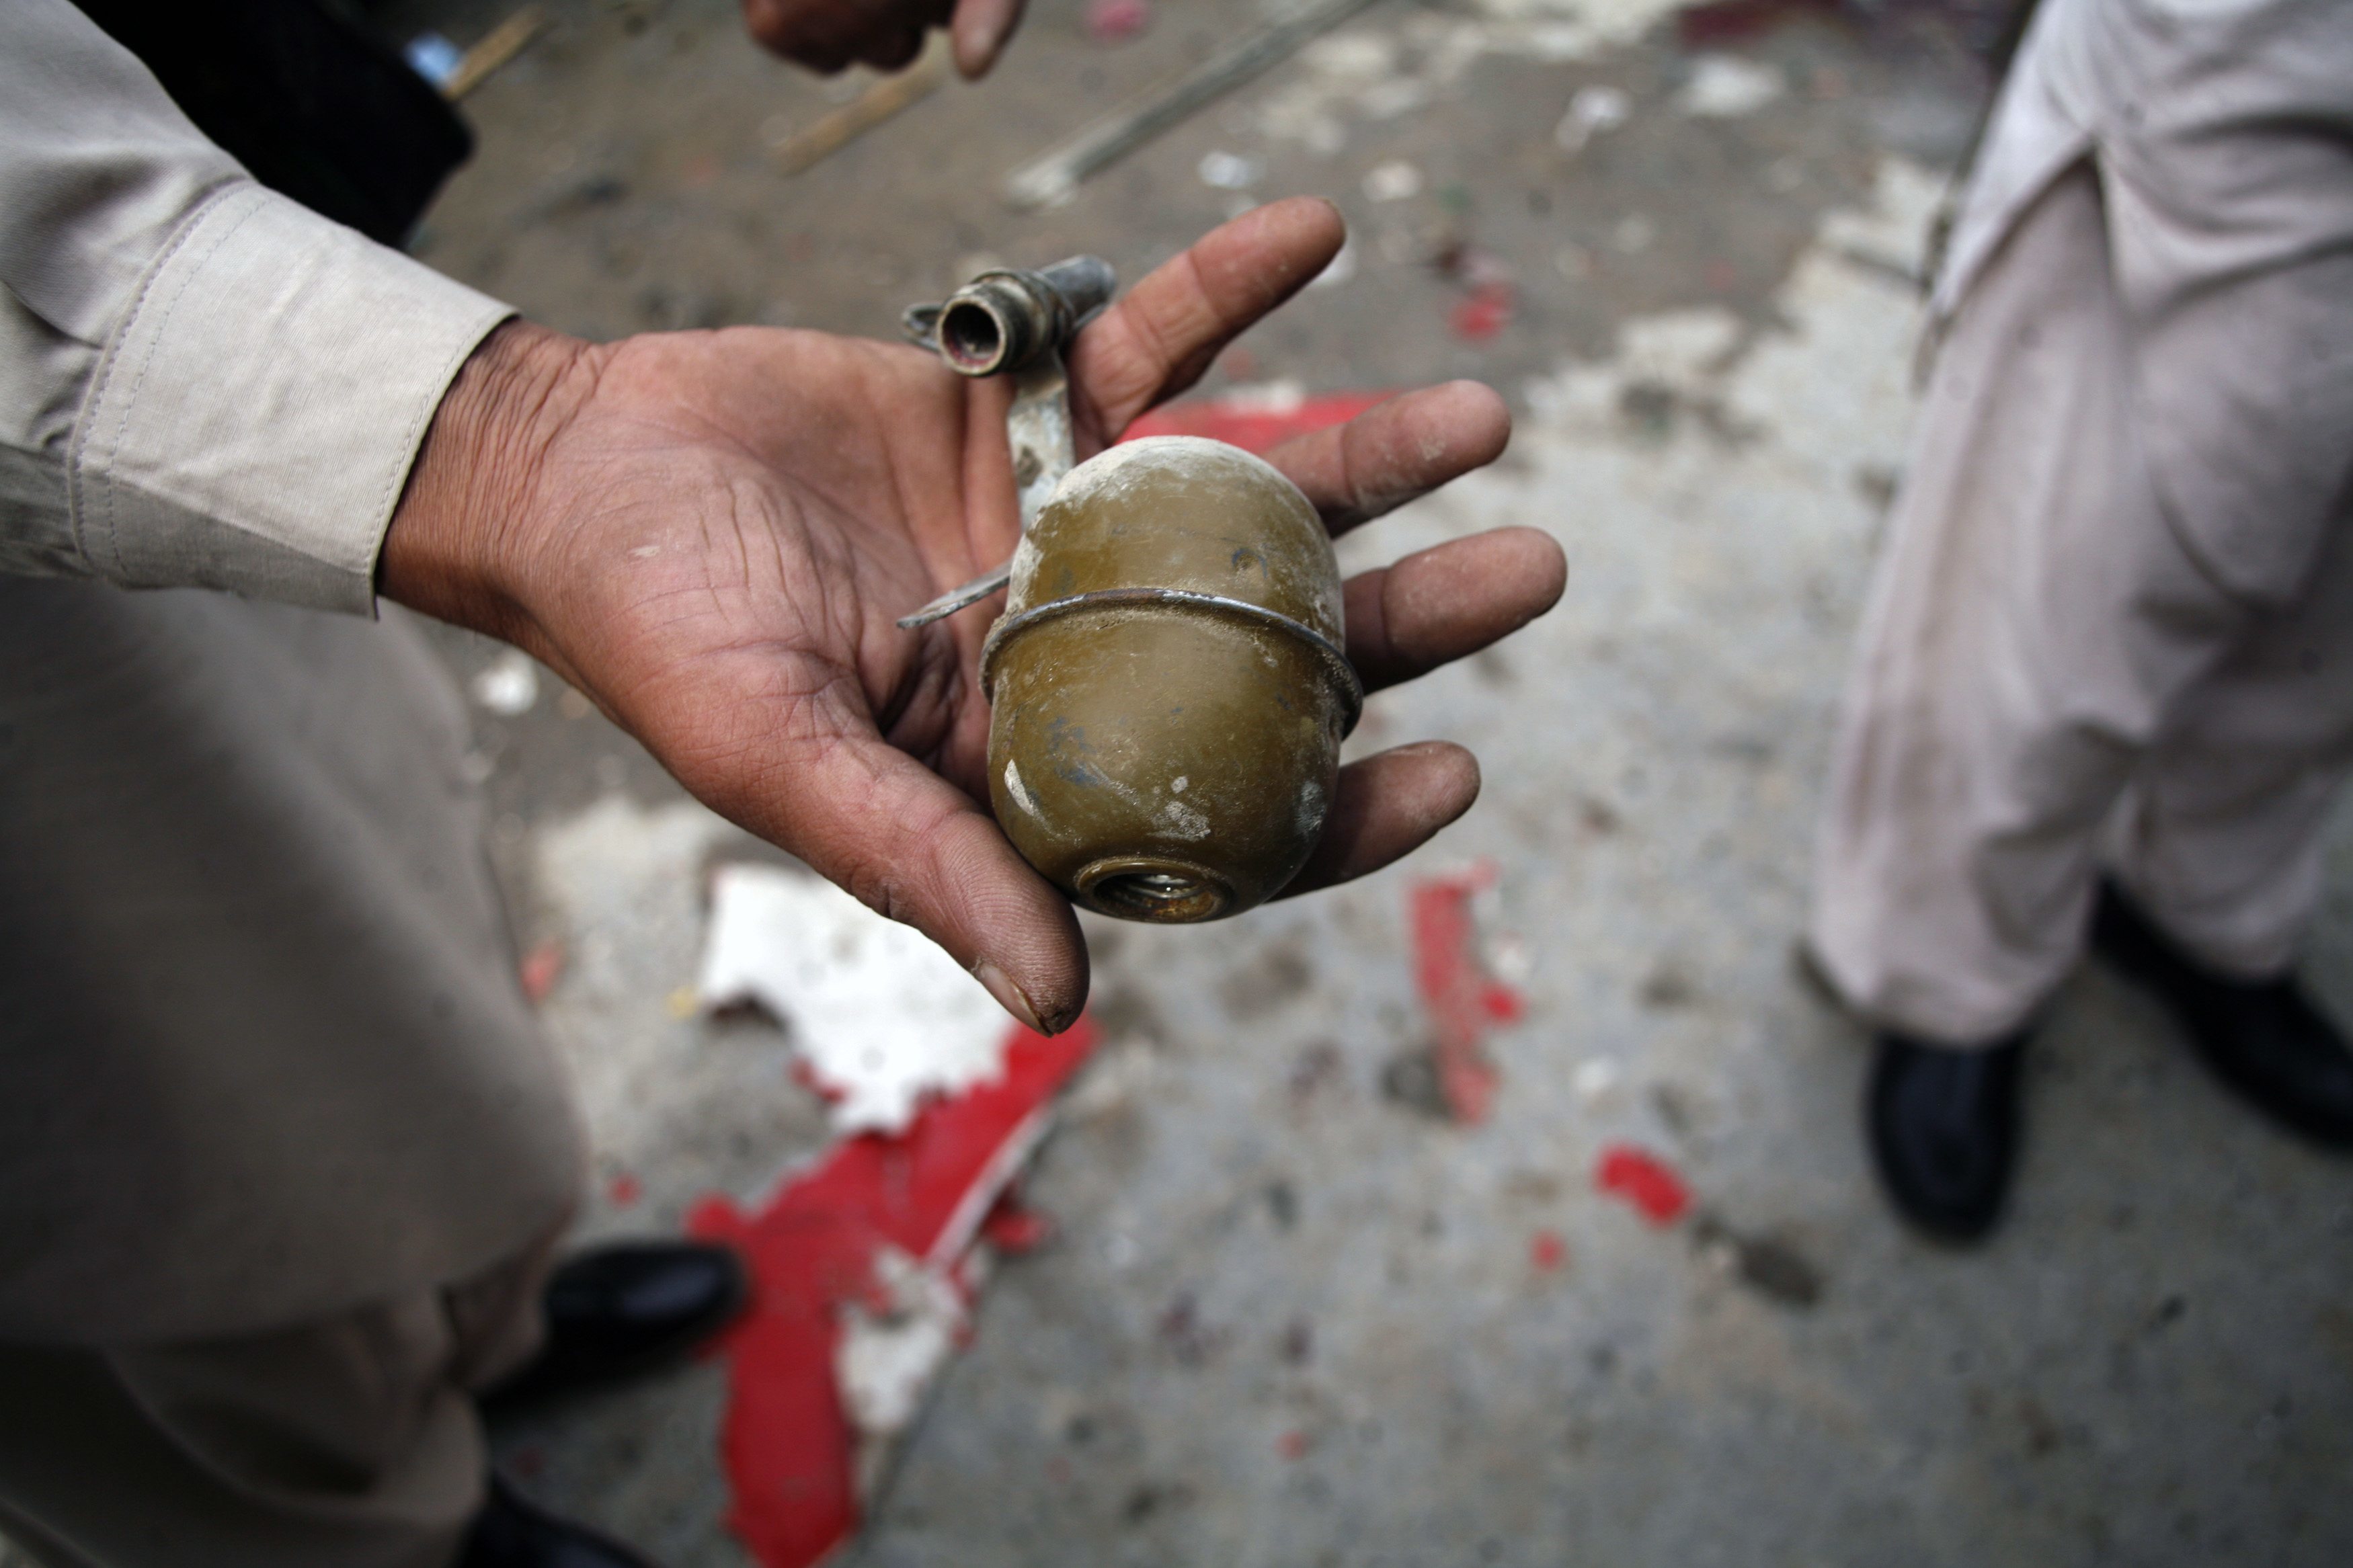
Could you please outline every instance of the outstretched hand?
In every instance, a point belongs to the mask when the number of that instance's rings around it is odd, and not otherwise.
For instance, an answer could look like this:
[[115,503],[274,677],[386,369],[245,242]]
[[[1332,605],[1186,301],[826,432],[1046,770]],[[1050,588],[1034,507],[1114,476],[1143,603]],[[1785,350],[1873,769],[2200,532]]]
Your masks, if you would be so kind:
[[[749,328],[638,337],[596,346],[514,321],[486,339],[443,402],[385,542],[381,580],[387,597],[523,647],[593,699],[707,805],[940,943],[1025,1023],[1053,1032],[1077,1017],[1089,984],[1085,946],[1068,901],[1018,857],[988,813],[985,775],[988,708],[976,668],[989,615],[973,610],[909,633],[894,618],[1008,557],[1019,535],[1001,380],[968,381],[913,348],[806,331]],[[1335,209],[1303,197],[1263,207],[1225,225],[1153,273],[1082,331],[1070,358],[1080,458],[1101,449],[1140,413],[1190,385],[1227,343],[1322,270],[1344,237]],[[1535,530],[1502,529],[1430,549],[1345,584],[1347,653],[1372,690],[1482,648],[1552,605],[1566,576],[1558,544]],[[1472,383],[1401,395],[1339,427],[1299,437],[1268,454],[1340,533],[1498,456],[1510,428],[1501,399]],[[1476,763],[1459,746],[1430,742],[1397,748],[1344,767],[1323,842],[1288,894],[1364,875],[1414,848],[1466,809],[1478,791]]]

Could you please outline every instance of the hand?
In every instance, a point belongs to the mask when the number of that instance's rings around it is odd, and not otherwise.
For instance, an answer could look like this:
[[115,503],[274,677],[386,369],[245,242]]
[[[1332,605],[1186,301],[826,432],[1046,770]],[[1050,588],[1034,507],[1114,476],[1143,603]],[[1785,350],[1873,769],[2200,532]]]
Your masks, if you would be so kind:
[[[594,347],[519,321],[499,330],[470,361],[438,411],[383,546],[382,589],[392,599],[525,647],[589,696],[710,806],[940,943],[1024,1022],[1052,1032],[1075,1019],[1088,992],[1085,946],[1069,902],[1015,853],[987,810],[987,704],[976,676],[988,615],[970,611],[910,634],[893,618],[1007,557],[1019,536],[1001,380],[969,381],[910,346],[754,327],[640,337]],[[1141,412],[1193,383],[1226,343],[1318,273],[1339,247],[1344,228],[1329,205],[1302,197],[1245,214],[1155,271],[1082,332],[1070,361],[1081,457],[1100,449]],[[1351,580],[1345,590],[1348,651],[1369,689],[1407,679],[1485,646],[1552,605],[1566,576],[1558,544],[1536,530],[1504,529],[1442,545]],[[1270,453],[1339,533],[1499,455],[1509,435],[1506,410],[1488,388],[1463,382],[1407,395]],[[1387,752],[1343,768],[1324,839],[1290,892],[1365,875],[1413,848],[1467,809],[1478,790],[1477,764],[1461,748],[1432,742]]]
[[746,26],[755,39],[775,53],[828,75],[857,63],[893,71],[912,62],[921,51],[927,30],[936,26],[949,27],[957,70],[969,80],[987,74],[1018,24],[1026,0],[742,0]]

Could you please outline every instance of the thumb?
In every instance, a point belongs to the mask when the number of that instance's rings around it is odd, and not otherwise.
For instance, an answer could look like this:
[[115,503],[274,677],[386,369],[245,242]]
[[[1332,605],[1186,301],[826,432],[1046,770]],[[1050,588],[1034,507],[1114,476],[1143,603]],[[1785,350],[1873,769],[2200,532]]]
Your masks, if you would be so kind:
[[950,28],[957,71],[967,79],[977,79],[988,73],[1022,16],[1025,0],[957,0]]
[[745,823],[797,855],[818,871],[881,913],[923,931],[974,975],[1018,1022],[1043,1034],[1057,1034],[1075,1021],[1086,1000],[1090,969],[1083,938],[1069,901],[1021,858],[990,816],[960,791],[878,735],[835,737],[791,769],[786,798],[772,804],[773,821]]

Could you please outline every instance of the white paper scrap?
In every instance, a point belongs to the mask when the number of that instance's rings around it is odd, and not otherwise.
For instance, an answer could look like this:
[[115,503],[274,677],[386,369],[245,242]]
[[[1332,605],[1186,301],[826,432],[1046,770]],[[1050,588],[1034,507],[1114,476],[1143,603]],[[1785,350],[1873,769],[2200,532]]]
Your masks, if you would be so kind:
[[1000,1076],[1008,1020],[981,985],[922,933],[879,915],[821,878],[771,865],[732,864],[718,868],[697,997],[706,1009],[754,1002],[784,1024],[813,1079],[836,1099],[830,1119],[841,1132],[904,1131],[927,1095],[949,1095]]

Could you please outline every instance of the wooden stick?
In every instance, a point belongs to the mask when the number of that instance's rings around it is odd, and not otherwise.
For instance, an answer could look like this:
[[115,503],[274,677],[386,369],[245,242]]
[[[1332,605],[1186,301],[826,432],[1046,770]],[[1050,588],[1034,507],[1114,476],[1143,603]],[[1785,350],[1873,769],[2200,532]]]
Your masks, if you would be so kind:
[[1375,0],[1314,0],[1288,19],[1260,30],[1144,99],[1095,122],[1056,148],[1015,170],[1005,181],[1004,196],[1015,207],[1026,210],[1055,205],[1071,197],[1081,181],[1121,158],[1213,100],[1289,57],[1306,42],[1353,16]]
[[856,100],[790,135],[775,149],[775,157],[786,176],[797,175],[859,137],[930,95],[946,80],[950,58],[949,35],[944,30],[934,34],[920,59],[903,71],[873,82]]
[[515,13],[465,51],[442,90],[446,99],[454,101],[462,98],[522,52],[551,22],[548,14],[535,4]]

